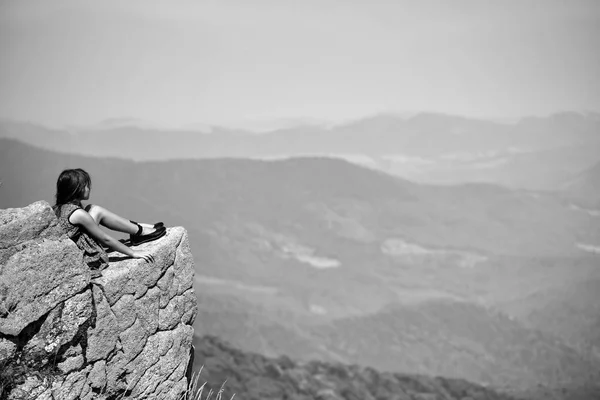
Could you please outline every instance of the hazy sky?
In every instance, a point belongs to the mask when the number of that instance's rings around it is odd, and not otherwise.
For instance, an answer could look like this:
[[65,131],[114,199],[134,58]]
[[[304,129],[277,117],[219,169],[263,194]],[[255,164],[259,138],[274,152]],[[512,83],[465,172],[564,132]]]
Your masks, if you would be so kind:
[[133,117],[172,125],[292,117],[311,117],[337,120],[388,111],[435,111],[472,116],[499,116],[542,115],[562,110],[600,110],[600,1],[552,0],[436,0],[217,0],[213,1],[89,0],[0,0],[0,117],[56,124],[88,124],[112,117]]

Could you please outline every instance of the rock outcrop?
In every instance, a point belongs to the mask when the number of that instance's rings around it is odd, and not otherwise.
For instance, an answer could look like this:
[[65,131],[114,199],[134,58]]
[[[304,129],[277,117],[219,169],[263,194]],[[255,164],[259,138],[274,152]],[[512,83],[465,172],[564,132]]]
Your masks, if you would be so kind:
[[123,397],[133,399],[176,399],[187,389],[187,377],[197,305],[193,288],[194,268],[186,231],[182,227],[169,228],[165,237],[139,247],[152,251],[155,263],[125,257],[117,253],[111,253],[110,267],[102,272],[102,277],[93,279],[80,251],[75,244],[62,233],[50,205],[45,202],[38,202],[24,208],[0,210],[0,399],[113,399]]

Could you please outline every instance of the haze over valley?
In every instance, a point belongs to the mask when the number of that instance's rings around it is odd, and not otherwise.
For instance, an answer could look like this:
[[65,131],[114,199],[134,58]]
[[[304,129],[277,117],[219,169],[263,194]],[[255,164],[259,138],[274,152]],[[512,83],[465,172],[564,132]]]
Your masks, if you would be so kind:
[[196,289],[200,310],[195,327],[197,337],[213,335],[242,350],[272,357],[286,355],[297,361],[317,360],[374,367],[382,371],[423,374],[465,379],[518,395],[529,395],[539,385],[554,393],[593,390],[600,368],[600,298],[600,252],[600,227],[598,215],[583,207],[597,206],[596,167],[572,175],[572,184],[559,191],[517,190],[495,185],[475,183],[439,186],[414,182],[337,158],[297,157],[280,160],[225,158],[134,162],[126,159],[90,157],[44,150],[12,139],[0,139],[1,208],[22,206],[43,198],[52,203],[56,174],[66,167],[81,167],[89,171],[93,179],[93,201],[137,220],[150,221],[159,218],[169,226],[183,225],[188,229],[196,266]]

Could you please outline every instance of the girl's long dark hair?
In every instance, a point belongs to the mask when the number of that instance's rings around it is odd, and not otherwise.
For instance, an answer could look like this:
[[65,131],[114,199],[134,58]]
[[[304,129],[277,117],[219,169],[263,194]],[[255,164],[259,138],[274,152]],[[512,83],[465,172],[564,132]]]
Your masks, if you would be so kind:
[[82,199],[84,195],[86,186],[88,186],[91,190],[91,179],[89,174],[84,170],[79,168],[77,169],[68,169],[63,171],[59,176],[56,187],[56,206],[60,207],[65,204]]

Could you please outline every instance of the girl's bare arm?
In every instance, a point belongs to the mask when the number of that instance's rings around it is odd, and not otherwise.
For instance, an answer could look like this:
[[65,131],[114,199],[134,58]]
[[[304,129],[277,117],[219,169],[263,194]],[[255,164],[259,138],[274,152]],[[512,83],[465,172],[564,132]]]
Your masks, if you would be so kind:
[[73,212],[69,218],[69,222],[70,222],[83,228],[87,231],[89,235],[100,243],[114,250],[131,257],[136,258],[142,258],[149,262],[154,261],[152,254],[146,251],[135,251],[128,247],[105,232],[99,227],[89,213],[82,209],[78,209]]

